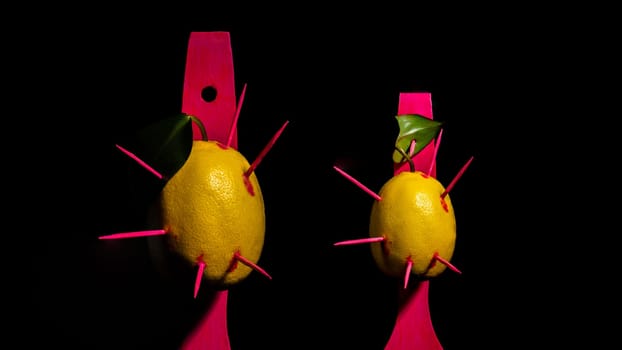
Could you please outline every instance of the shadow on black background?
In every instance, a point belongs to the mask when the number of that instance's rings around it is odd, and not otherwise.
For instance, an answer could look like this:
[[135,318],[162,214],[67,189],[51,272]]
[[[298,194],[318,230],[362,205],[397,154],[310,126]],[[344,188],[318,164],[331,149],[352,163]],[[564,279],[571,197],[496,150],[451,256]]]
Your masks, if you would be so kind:
[[494,348],[516,337],[515,319],[524,285],[510,277],[517,262],[510,255],[521,246],[508,231],[500,192],[511,198],[514,190],[505,180],[513,162],[503,148],[514,135],[506,117],[511,114],[509,82],[517,76],[506,64],[513,47],[494,40],[491,34],[475,29],[443,35],[434,28],[353,28],[313,30],[227,25],[199,26],[181,25],[170,30],[133,29],[118,33],[94,32],[86,39],[73,31],[51,33],[43,88],[49,97],[39,103],[39,110],[48,111],[42,124],[51,143],[45,149],[49,162],[41,205],[46,208],[46,229],[33,229],[36,252],[28,278],[30,314],[27,327],[38,331],[24,342],[85,349],[175,349],[203,313],[206,298],[192,299],[193,271],[182,270],[168,279],[156,272],[145,239],[99,242],[98,235],[143,229],[153,179],[120,154],[113,144],[130,140],[134,132],[147,123],[180,112],[187,39],[190,31],[227,31],[231,32],[237,95],[249,83],[238,126],[239,150],[252,160],[286,119],[291,123],[257,170],[266,202],[266,240],[260,263],[273,277],[272,282],[255,273],[230,290],[228,321],[232,349],[279,348],[382,349],[389,337],[397,311],[397,284],[379,273],[366,246],[332,247],[333,242],[365,236],[373,199],[334,172],[331,165],[338,164],[375,191],[392,175],[391,152],[397,132],[396,114],[399,92],[431,91],[435,118],[446,123],[437,162],[439,180],[447,185],[470,156],[476,157],[451,194],[458,222],[457,244],[453,262],[464,274],[446,272],[430,283],[430,309],[435,330],[445,349]]

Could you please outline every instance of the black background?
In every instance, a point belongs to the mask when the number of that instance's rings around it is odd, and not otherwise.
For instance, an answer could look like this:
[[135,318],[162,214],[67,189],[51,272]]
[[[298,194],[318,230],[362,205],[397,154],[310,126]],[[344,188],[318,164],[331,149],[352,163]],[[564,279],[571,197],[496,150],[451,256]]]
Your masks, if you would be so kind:
[[[273,276],[272,282],[255,273],[229,291],[229,333],[233,350],[269,348],[382,349],[388,340],[397,311],[397,283],[379,273],[366,246],[334,248],[332,242],[366,236],[372,199],[335,172],[331,166],[337,164],[375,191],[392,175],[391,151],[398,130],[395,120],[399,92],[431,92],[435,119],[445,123],[442,144],[437,157],[437,178],[446,185],[472,155],[474,161],[451,193],[458,224],[456,251],[452,262],[464,272],[460,275],[448,271],[430,282],[431,321],[445,350],[503,348],[505,344],[529,343],[548,332],[548,312],[534,313],[532,297],[554,309],[555,294],[541,284],[542,261],[524,258],[545,255],[544,239],[523,235],[548,204],[533,199],[514,173],[528,164],[542,173],[551,165],[543,148],[535,158],[531,140],[543,137],[544,131],[537,128],[525,135],[521,117],[549,113],[549,78],[533,81],[533,69],[549,68],[549,56],[537,54],[549,45],[500,18],[475,21],[441,22],[425,21],[420,17],[380,24],[376,18],[344,23],[338,18],[299,21],[296,17],[274,21],[224,20],[213,14],[203,20],[167,22],[164,26],[81,21],[61,28],[43,28],[20,42],[38,84],[22,84],[30,96],[20,109],[31,118],[31,138],[43,141],[36,147],[42,164],[31,164],[27,175],[38,200],[21,201],[25,208],[42,208],[40,217],[20,221],[30,234],[24,236],[35,254],[28,253],[25,280],[28,310],[22,342],[85,349],[176,349],[202,313],[207,298],[191,299],[193,271],[183,271],[167,280],[154,269],[145,239],[99,242],[99,235],[142,229],[148,200],[142,191],[151,187],[150,175],[142,176],[113,145],[131,139],[134,132],[147,123],[180,112],[187,43],[191,31],[230,31],[237,93],[249,84],[238,125],[238,149],[252,160],[286,119],[290,124],[256,172],[264,192],[267,220],[265,247],[259,264]],[[527,219],[509,207],[530,213]],[[553,224],[541,220],[542,231]],[[527,243],[541,240],[536,248]]]

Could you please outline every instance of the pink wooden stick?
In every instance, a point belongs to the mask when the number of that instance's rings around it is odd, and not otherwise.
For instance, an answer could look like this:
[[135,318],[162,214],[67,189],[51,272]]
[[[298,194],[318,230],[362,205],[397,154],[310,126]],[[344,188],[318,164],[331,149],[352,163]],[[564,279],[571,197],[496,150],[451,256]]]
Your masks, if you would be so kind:
[[410,256],[407,259],[406,269],[404,281],[404,289],[407,289],[410,275],[412,270],[413,262]]
[[411,142],[409,150],[408,155],[412,158],[413,155],[415,150],[416,145],[416,141],[414,138]]
[[245,176],[249,177],[258,165],[275,143],[280,136],[287,125],[288,125],[289,121],[286,121],[277,132],[271,139],[267,145],[262,150],[259,155],[253,162],[250,166],[245,173]]
[[434,259],[437,260],[445,265],[451,270],[459,274],[461,274],[463,273],[447,260],[443,258],[437,253],[434,254]]
[[472,155],[469,159],[463,166],[458,173],[446,188],[445,191],[441,194],[441,198],[445,199],[444,198],[455,185],[459,178],[461,177],[472,161],[474,157]]
[[334,246],[355,245],[358,244],[370,243],[381,242],[385,240],[387,238],[383,237],[372,237],[370,238],[366,238],[350,240],[342,241],[334,243]]
[[200,286],[204,272],[206,264],[202,261],[198,261],[198,267],[197,274],[195,279],[194,292],[194,298],[196,299]]
[[235,259],[239,260],[240,261],[246,265],[257,271],[271,280],[272,278],[266,271],[251,261],[244,257],[238,252],[237,251],[234,255]]
[[237,129],[237,124],[242,104],[244,100],[245,95],[247,86],[247,84],[244,84],[242,92],[236,109],[236,113],[232,123],[226,145],[228,147],[230,146]]
[[434,144],[434,149],[432,159],[430,163],[430,166],[428,171],[427,174],[431,176],[432,171],[436,163],[436,159],[438,151],[440,144],[441,138],[443,131],[441,128]]
[[117,239],[131,238],[140,237],[154,236],[159,235],[163,235],[167,233],[167,231],[162,229],[157,230],[148,230],[142,231],[126,232],[107,235],[101,236],[99,238],[100,240]]
[[367,187],[362,184],[362,183],[355,179],[337,166],[333,166],[333,168],[341,174],[347,179],[353,183],[364,191],[368,194],[375,198],[377,201],[381,201],[382,199],[379,195],[372,191]]
[[131,158],[133,159],[139,164],[160,179],[164,178],[163,177],[160,173],[147,164],[142,160],[134,154],[119,145],[116,145],[116,147]]

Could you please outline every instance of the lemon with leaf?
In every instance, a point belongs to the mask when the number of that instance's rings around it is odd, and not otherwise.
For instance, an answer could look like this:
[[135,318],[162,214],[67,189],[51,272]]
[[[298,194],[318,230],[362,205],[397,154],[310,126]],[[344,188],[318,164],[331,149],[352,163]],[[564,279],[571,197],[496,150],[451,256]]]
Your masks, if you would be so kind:
[[204,261],[206,281],[219,285],[228,286],[243,280],[253,269],[239,262],[235,258],[236,253],[255,263],[259,260],[263,248],[265,225],[264,204],[261,189],[254,172],[247,176],[245,172],[251,165],[236,149],[228,148],[216,141],[195,140],[191,152],[185,164],[165,185],[160,196],[160,208],[163,227],[169,232],[171,248],[189,262]]
[[[216,141],[208,140],[204,127],[199,119],[187,114],[182,114],[167,118],[142,129],[138,136],[144,145],[143,156],[164,174],[165,182],[159,194],[154,219],[167,232],[167,247],[190,265],[200,265],[203,269],[203,280],[219,288],[226,288],[245,279],[256,265],[263,249],[265,230],[265,210],[262,192],[255,172],[248,170],[251,166],[247,160],[238,150]],[[192,123],[198,125],[203,139],[192,140]]]
[[442,184],[436,179],[423,171],[415,169],[412,158],[422,150],[438,135],[442,123],[417,114],[397,115],[400,132],[396,140],[393,161],[398,164],[406,161],[410,162],[410,171],[402,171],[387,181],[378,193],[381,199],[373,203],[370,218],[370,237],[384,237],[381,245],[371,245],[373,258],[381,271],[390,276],[403,277],[407,266],[411,265],[411,273],[426,278],[437,276],[446,269],[446,265],[438,262],[442,259],[449,261],[454,251],[456,236],[456,223],[454,211],[451,201]]

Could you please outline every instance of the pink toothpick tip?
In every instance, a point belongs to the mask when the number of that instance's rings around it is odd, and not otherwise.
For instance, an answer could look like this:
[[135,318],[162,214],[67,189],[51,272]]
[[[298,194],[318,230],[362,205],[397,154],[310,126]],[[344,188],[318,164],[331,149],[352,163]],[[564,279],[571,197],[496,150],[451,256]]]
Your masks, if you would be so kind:
[[233,139],[234,134],[237,127],[237,121],[238,121],[241,108],[242,104],[244,100],[247,84],[244,84],[243,89],[241,93],[240,99],[238,102],[234,118],[232,124],[230,128],[226,146],[229,147]]
[[458,173],[453,179],[442,194],[441,193],[441,198],[445,199],[444,198],[450,191],[455,185],[458,180],[464,173],[474,158],[472,155],[469,160],[465,163]]
[[405,260],[407,260],[405,276],[404,277],[404,289],[407,289],[408,284],[410,275],[412,270],[413,262],[410,256]]
[[259,155],[253,162],[250,166],[245,173],[245,176],[249,177],[251,173],[254,171],[261,161],[272,147],[280,136],[287,125],[288,125],[289,121],[286,121],[277,132],[271,139],[269,142],[260,153]]
[[206,264],[201,260],[199,258],[198,264],[198,268],[194,286],[194,298],[196,299],[204,272]]
[[411,142],[408,154],[410,158],[411,157],[415,154],[414,153],[416,144],[416,140],[414,138]]
[[435,253],[433,258],[438,261],[445,265],[451,270],[459,274],[462,274],[462,272],[453,265],[447,260],[443,258],[437,253]]
[[238,252],[237,251],[234,255],[235,259],[240,261],[263,275],[272,281],[272,277],[263,269],[251,261],[244,257]]
[[159,235],[163,235],[167,233],[167,231],[162,229],[157,230],[151,230],[139,231],[119,233],[101,236],[99,238],[100,240],[115,239],[133,238],[138,237],[154,236]]
[[385,240],[385,237],[372,237],[370,238],[366,238],[350,240],[342,241],[334,243],[334,246],[355,245],[358,244],[381,242]]
[[117,144],[116,147],[131,158],[133,159],[139,164],[160,179],[164,176],[150,166],[134,154]]
[[436,142],[435,140],[433,155],[430,162],[430,166],[427,174],[429,175],[432,174],[435,164],[438,151],[443,131],[443,129],[442,128],[439,132],[438,136],[436,138]]
[[382,199],[379,195],[372,191],[357,180],[355,179],[344,171],[336,166],[332,167],[341,174],[347,179],[353,183],[364,191],[368,194],[375,198],[377,201],[381,201]]

